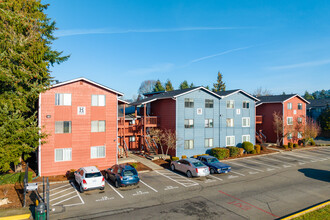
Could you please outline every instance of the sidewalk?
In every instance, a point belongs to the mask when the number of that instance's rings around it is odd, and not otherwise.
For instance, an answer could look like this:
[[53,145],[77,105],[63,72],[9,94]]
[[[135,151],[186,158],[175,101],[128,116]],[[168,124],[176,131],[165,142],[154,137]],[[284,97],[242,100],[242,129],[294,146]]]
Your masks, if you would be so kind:
[[153,170],[163,170],[164,168],[160,166],[145,158],[135,155],[131,153],[129,153],[128,156],[128,158],[131,158],[138,162],[139,162],[147,166]]

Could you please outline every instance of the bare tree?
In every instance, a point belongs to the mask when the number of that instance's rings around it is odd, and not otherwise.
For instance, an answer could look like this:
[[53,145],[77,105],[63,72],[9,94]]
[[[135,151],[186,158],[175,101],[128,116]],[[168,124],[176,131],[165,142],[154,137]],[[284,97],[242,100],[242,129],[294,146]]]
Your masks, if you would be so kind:
[[303,136],[304,138],[304,143],[305,145],[309,143],[310,141],[310,139],[315,138],[319,135],[321,130],[319,124],[311,118],[309,117],[307,117],[306,122],[304,128]]
[[174,132],[170,129],[164,129],[162,132],[162,141],[167,148],[166,147],[166,151],[165,156],[167,157],[169,149],[174,149],[176,148],[176,144],[178,140],[176,133]]
[[156,84],[156,80],[146,80],[142,82],[139,88],[138,93],[142,95],[143,94],[153,92],[154,88]]
[[286,125],[286,123],[284,123],[282,115],[280,112],[274,112],[273,115],[273,128],[277,138],[277,139],[276,143],[279,147],[280,145],[285,137],[286,137],[290,134],[292,134],[294,130],[294,126],[292,125]]
[[272,95],[272,92],[271,91],[267,89],[263,89],[262,87],[258,87],[253,93],[253,95],[257,97],[262,96],[268,96]]
[[162,153],[162,157],[164,160],[164,151],[163,147],[162,142],[163,133],[161,129],[157,128],[150,128],[149,133],[150,135],[153,139],[161,148]]

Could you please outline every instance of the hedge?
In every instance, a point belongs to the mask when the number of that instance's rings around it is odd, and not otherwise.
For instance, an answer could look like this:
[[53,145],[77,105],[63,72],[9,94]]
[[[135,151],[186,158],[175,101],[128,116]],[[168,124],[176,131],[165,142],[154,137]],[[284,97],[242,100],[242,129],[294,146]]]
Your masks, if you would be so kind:
[[288,147],[292,149],[293,147],[293,143],[289,142],[288,143]]
[[216,147],[218,148],[213,148],[212,147],[211,152],[210,154],[220,160],[223,159],[224,159],[229,157],[229,149],[225,148],[224,148]]
[[298,148],[299,145],[296,143],[294,143],[293,146],[294,148]]
[[227,147],[228,151],[229,149],[230,157],[237,157],[239,155],[240,151],[238,147],[236,147],[231,146]]
[[180,160],[179,159],[179,157],[172,157],[171,160],[174,161]]
[[250,151],[254,150],[254,145],[252,143],[248,142],[244,142],[243,141],[242,146],[245,150],[247,152],[252,152]]
[[260,154],[261,150],[261,146],[259,145],[255,145],[255,149],[257,154]]
[[[13,184],[19,182],[23,182],[24,180],[24,178],[25,172],[21,172],[19,173],[13,173],[0,175],[0,185],[9,184]],[[32,179],[33,172],[28,172],[28,181],[30,182]]]

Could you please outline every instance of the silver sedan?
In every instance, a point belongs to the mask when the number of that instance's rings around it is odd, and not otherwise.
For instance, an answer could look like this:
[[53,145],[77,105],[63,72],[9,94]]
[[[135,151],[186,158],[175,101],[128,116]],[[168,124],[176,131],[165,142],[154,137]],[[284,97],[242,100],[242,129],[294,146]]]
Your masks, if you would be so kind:
[[200,162],[199,160],[191,158],[186,158],[188,159],[184,159],[177,161],[172,161],[170,166],[172,171],[178,170],[184,173],[190,178],[192,177],[205,176],[209,175],[210,173],[209,167]]

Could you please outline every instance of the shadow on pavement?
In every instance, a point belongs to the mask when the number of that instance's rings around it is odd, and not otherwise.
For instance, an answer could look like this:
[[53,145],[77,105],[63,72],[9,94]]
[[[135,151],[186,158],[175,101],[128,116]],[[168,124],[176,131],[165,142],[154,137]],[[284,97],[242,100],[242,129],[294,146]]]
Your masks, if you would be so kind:
[[323,181],[328,182],[330,182],[330,171],[326,170],[322,170],[309,168],[303,168],[305,169],[300,169],[297,171],[301,172],[307,177]]

